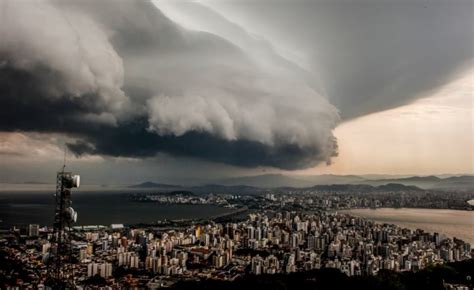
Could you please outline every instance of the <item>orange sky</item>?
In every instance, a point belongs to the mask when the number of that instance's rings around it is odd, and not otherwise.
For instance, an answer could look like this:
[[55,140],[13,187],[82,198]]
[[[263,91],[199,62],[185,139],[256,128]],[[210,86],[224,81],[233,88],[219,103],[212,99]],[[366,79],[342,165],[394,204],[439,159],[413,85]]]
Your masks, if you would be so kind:
[[473,107],[474,93],[474,69],[433,93],[429,97],[418,100],[412,104],[358,118],[342,124],[337,127],[335,131],[339,144],[339,155],[331,166],[322,165],[312,169],[298,171],[299,174],[319,174],[323,173],[346,174],[362,174],[375,173],[398,174],[432,174],[455,173],[474,173],[474,146],[473,141],[474,131],[473,127],[474,121]]

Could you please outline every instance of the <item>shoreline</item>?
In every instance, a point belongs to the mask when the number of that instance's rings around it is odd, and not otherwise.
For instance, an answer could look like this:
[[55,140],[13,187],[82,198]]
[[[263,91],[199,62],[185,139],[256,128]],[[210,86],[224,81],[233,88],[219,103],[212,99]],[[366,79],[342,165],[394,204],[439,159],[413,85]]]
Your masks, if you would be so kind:
[[413,210],[447,210],[451,211],[468,212],[473,212],[474,210],[473,208],[469,209],[449,208],[438,208],[418,207],[379,207],[375,208],[365,207],[352,207],[354,208],[335,209],[331,209],[327,211],[340,211],[361,210],[372,210],[374,211],[383,209],[404,210],[408,210],[406,209]]
[[401,227],[413,230],[419,229],[428,232],[437,232],[447,237],[460,239],[473,245],[474,243],[474,212],[461,210],[449,209],[405,208],[381,208],[375,209],[361,208],[357,209],[341,210],[337,212],[346,214],[380,223],[394,224]]

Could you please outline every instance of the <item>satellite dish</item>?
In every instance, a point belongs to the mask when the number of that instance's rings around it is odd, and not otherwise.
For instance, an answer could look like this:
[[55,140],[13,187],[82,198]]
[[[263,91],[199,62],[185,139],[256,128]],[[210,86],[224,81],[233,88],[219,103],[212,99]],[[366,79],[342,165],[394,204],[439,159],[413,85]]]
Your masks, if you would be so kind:
[[77,212],[75,212],[75,211],[72,207],[68,207],[66,210],[67,217],[69,220],[70,221],[75,223],[77,220]]
[[68,173],[68,174],[63,175],[62,179],[62,183],[65,188],[68,188],[79,187],[80,183],[80,176],[78,175],[72,175]]
[[74,175],[73,178],[73,187],[79,187],[80,185],[80,175]]

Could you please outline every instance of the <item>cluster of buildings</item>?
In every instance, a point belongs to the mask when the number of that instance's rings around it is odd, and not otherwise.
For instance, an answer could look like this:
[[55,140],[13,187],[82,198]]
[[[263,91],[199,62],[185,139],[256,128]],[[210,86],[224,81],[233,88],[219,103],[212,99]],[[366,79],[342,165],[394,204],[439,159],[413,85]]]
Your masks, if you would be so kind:
[[154,202],[160,204],[191,204],[195,205],[200,204],[210,204],[220,206],[229,206],[228,198],[232,196],[224,194],[215,195],[215,194],[200,195],[196,195],[192,193],[188,192],[174,192],[169,194],[157,193],[135,193],[130,195],[131,200],[135,201],[146,202]]
[[472,200],[474,196],[472,192],[452,192],[425,190],[419,189],[415,190],[408,187],[392,189],[387,188],[383,189],[375,188],[371,191],[361,190],[343,185],[328,186],[332,190],[310,189],[288,189],[277,194],[272,193],[268,193],[264,195],[266,199],[266,203],[259,203],[259,206],[266,209],[291,208],[299,208],[308,210],[321,209],[341,209],[364,208],[378,208],[382,207],[395,208],[422,208],[445,209],[473,210],[474,207],[466,202],[466,200]]
[[474,199],[474,195],[470,192],[452,192],[425,190],[399,185],[390,185],[380,188],[363,185],[342,185],[332,185],[328,186],[320,186],[313,188],[282,188],[263,193],[253,194],[241,194],[215,193],[196,195],[189,192],[175,192],[167,194],[161,193],[136,193],[130,194],[131,201],[152,202],[162,204],[207,204],[225,207],[238,208],[247,208],[262,210],[322,210],[333,209],[337,210],[359,208],[379,208],[383,207],[396,208],[424,208],[473,210],[474,206],[465,201]]
[[[250,214],[248,219],[240,222],[195,224],[186,227],[162,229],[156,228],[133,228],[116,225],[109,227],[80,227],[73,231],[73,249],[77,260],[72,264],[76,285],[86,285],[94,280],[112,286],[137,286],[160,287],[181,279],[210,279],[232,280],[247,274],[259,275],[264,274],[289,273],[322,268],[336,268],[350,276],[361,275],[376,275],[381,268],[396,271],[417,271],[429,265],[471,259],[471,248],[469,244],[457,239],[447,239],[436,233],[429,233],[419,230],[414,231],[387,224],[381,224],[344,214],[325,212],[308,213],[294,212],[261,212]],[[1,250],[7,252],[10,258],[21,262],[29,276],[19,278],[23,283],[42,284],[46,274],[45,256],[48,252],[50,231],[31,224],[26,231],[15,230],[1,233]],[[12,273],[0,273],[7,276]]]

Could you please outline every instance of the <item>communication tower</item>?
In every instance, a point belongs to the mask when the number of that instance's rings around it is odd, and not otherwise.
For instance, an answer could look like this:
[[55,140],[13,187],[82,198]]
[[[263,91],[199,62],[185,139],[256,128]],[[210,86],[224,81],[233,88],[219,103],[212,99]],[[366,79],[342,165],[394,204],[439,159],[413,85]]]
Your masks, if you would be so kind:
[[61,171],[57,173],[55,199],[55,212],[53,228],[53,233],[51,241],[51,246],[46,260],[48,265],[48,275],[45,285],[53,289],[75,289],[74,283],[73,266],[71,262],[72,257],[71,237],[70,232],[72,224],[76,222],[77,218],[77,212],[72,208],[71,189],[80,185],[80,176],[65,171],[65,164]]

